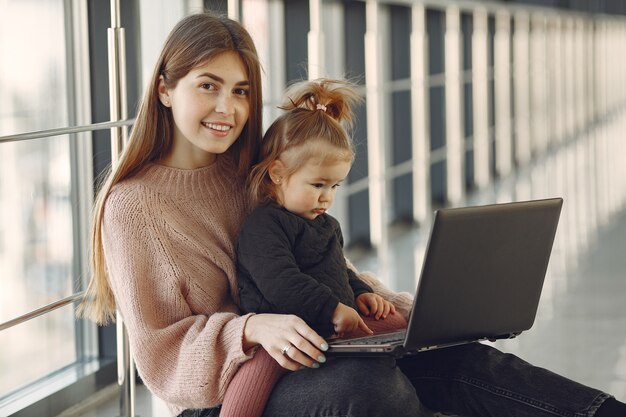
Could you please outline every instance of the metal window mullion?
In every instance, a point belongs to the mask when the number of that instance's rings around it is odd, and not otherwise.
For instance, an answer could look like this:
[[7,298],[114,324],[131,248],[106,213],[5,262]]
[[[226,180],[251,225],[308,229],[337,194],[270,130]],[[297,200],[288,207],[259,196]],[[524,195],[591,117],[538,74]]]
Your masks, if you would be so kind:
[[[325,71],[329,77],[336,78],[340,78],[346,74],[345,50],[345,38],[346,34],[345,21],[345,6],[343,2],[331,2],[325,4],[322,20],[323,26],[319,29],[326,35],[323,37],[334,40],[328,44],[324,43],[322,51],[324,53]],[[337,195],[331,211],[342,225],[344,242],[349,243],[351,240],[352,232],[349,221],[350,211],[349,197],[354,194],[353,190],[358,189],[358,184],[350,183],[343,187]],[[367,189],[367,184],[365,180],[365,187],[362,189]]]
[[464,158],[462,109],[461,56],[460,11],[457,6],[451,6],[446,9],[446,26],[444,39],[445,45],[445,76],[446,80],[445,89],[446,135],[447,163],[446,161],[447,185],[446,201],[452,205],[458,205],[464,197]]
[[364,36],[365,48],[365,65],[367,130],[369,185],[370,234],[371,243],[375,246],[382,246],[386,240],[386,187],[385,174],[386,158],[383,140],[384,130],[383,126],[384,122],[383,112],[384,108],[383,93],[382,59],[380,59],[382,48],[382,36],[380,32],[381,19],[378,1],[374,0],[367,0],[366,5],[366,32]]
[[307,36],[308,54],[308,75],[309,79],[314,79],[322,77],[325,73],[324,66],[324,56],[323,52],[324,48],[324,35],[322,29],[322,0],[309,0],[310,29]]
[[545,58],[547,98],[546,123],[547,134],[545,139],[545,143],[542,149],[550,145],[559,146],[564,139],[566,130],[565,105],[565,98],[567,94],[566,77],[566,69],[563,67],[566,61],[564,60],[565,50],[564,38],[562,35],[562,20],[560,16],[556,16],[546,20],[545,33],[545,43],[546,51]]
[[576,74],[577,71],[574,52],[574,23],[572,17],[566,17],[563,22],[564,52],[565,50],[565,89],[564,87],[565,96],[564,116],[565,122],[565,135],[567,140],[571,140],[574,138],[576,129],[576,116],[575,112]]
[[516,160],[519,165],[523,166],[529,163],[531,158],[530,129],[530,100],[529,47],[529,15],[523,11],[514,15],[515,23],[515,32],[513,41],[515,74],[514,81],[515,119],[515,129],[516,133],[515,150],[515,154]]
[[[125,45],[124,29],[121,27],[120,0],[110,0],[111,14],[111,27],[107,30],[108,40],[109,97],[110,103],[110,117],[112,121],[123,120],[127,118],[126,90]],[[117,343],[118,383],[120,390],[119,406],[121,417],[135,417],[135,366],[130,350],[130,342],[119,309],[116,314],[116,335]],[[111,163],[113,167],[117,165],[120,153],[127,142],[127,129],[123,127],[113,127],[111,131]]]
[[545,69],[546,54],[545,35],[546,37],[545,18],[541,15],[533,15],[532,19],[531,52],[531,124],[532,128],[531,133],[532,154],[541,154],[547,145],[546,114],[547,109],[546,102],[546,85],[545,78],[547,75]]
[[510,105],[511,101],[510,80],[511,73],[510,64],[510,36],[511,27],[510,22],[511,18],[509,12],[502,10],[496,13],[496,29],[494,37],[494,53],[495,115],[496,169],[498,173],[501,177],[507,176],[512,171],[512,152],[511,109]]
[[[73,276],[82,277],[73,281],[74,293],[86,288],[89,275],[89,248],[94,189],[92,147],[90,130],[70,135],[71,191],[72,196],[74,256]],[[67,66],[70,71],[68,78],[72,107],[70,111],[70,125],[90,124],[91,120],[91,101],[89,61],[89,32],[87,3],[66,0],[65,5],[69,26],[66,31],[68,41]],[[98,349],[97,326],[88,320],[77,321],[76,332],[76,349],[79,360],[98,357]]]
[[596,178],[597,193],[598,195],[597,201],[599,225],[604,226],[608,221],[608,197],[609,191],[607,183],[607,169],[605,139],[607,110],[606,105],[606,71],[605,24],[604,20],[597,18],[595,22],[594,39],[595,39],[594,46],[595,77],[594,84],[596,111],[595,120],[599,122],[595,131],[595,149],[598,171]]
[[584,117],[586,126],[592,125],[594,117],[595,109],[594,97],[593,96],[594,90],[593,86],[594,78],[593,31],[593,19],[589,19],[585,21],[584,39],[585,47],[583,60],[585,65],[584,96],[585,113]]
[[592,90],[594,94],[594,119],[598,120],[604,117],[603,82],[604,81],[603,74],[603,55],[602,28],[603,22],[596,18],[594,22],[594,39],[593,50],[594,54],[593,58],[594,68],[594,73],[593,86]]
[[227,13],[228,17],[236,21],[240,21],[242,13],[241,14],[240,0],[228,0],[227,3]]
[[616,80],[614,76],[615,72],[614,67],[614,55],[613,51],[615,51],[613,26],[611,21],[607,19],[606,26],[606,47],[607,52],[606,56],[607,60],[606,65],[607,84],[612,87],[606,89],[608,113],[612,113],[615,106],[615,94],[614,92]]
[[412,170],[413,190],[413,219],[418,224],[423,224],[427,222],[431,215],[430,168],[430,146],[429,139],[430,133],[427,77],[428,65],[428,37],[426,27],[426,8],[421,4],[414,4],[412,8],[412,31],[410,37],[411,98],[412,160],[413,166]]
[[579,17],[575,17],[573,23],[573,54],[575,73],[575,86],[574,107],[573,112],[574,116],[575,132],[583,132],[585,129],[585,111],[584,104],[585,70],[586,70],[584,58],[584,23],[583,19]]
[[488,50],[489,46],[488,39],[488,17],[487,10],[481,6],[474,10],[473,17],[472,50],[472,59],[473,123],[474,129],[473,133],[474,151],[474,183],[478,188],[482,188],[489,184],[491,175],[489,162],[490,154],[489,135],[488,92]]
[[[622,21],[620,26],[621,28],[620,44],[618,46],[618,50],[622,51],[626,50],[626,22]],[[623,106],[626,101],[626,77],[620,77],[620,101]],[[620,68],[626,68],[626,58],[625,54],[619,54],[620,64],[619,63]]]

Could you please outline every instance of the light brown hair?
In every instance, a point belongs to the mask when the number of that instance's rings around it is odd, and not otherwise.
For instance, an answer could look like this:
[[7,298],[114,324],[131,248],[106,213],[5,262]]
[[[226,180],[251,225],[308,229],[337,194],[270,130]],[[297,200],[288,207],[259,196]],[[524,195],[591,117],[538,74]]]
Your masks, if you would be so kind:
[[[316,156],[325,159],[347,160],[352,162],[354,158],[354,146],[348,131],[353,125],[353,108],[362,101],[355,85],[346,80],[319,79],[299,82],[293,85],[287,90],[285,103],[279,107],[286,111],[273,122],[262,139],[259,151],[259,162],[254,166],[248,179],[248,190],[253,206],[278,201],[276,188],[269,175],[269,169],[274,161],[280,160],[285,167],[284,178],[289,177],[311,157]],[[320,155],[318,145],[320,141],[332,145],[332,154]]]
[[255,46],[249,34],[241,24],[224,16],[219,16],[208,12],[186,16],[171,31],[164,45],[139,108],[129,141],[117,164],[108,175],[99,192],[94,207],[91,238],[92,247],[91,268],[92,276],[84,298],[77,310],[77,314],[91,319],[102,325],[114,319],[116,306],[113,294],[108,282],[102,242],[102,223],[105,201],[114,185],[138,173],[148,164],[159,160],[168,154],[172,148],[174,123],[171,111],[160,102],[158,92],[159,80],[162,75],[166,88],[175,88],[179,80],[196,67],[204,64],[223,53],[233,51],[239,55],[247,72],[249,84],[250,115],[240,136],[227,152],[237,161],[239,174],[243,177],[247,174],[256,157],[262,122],[262,103],[260,65]]

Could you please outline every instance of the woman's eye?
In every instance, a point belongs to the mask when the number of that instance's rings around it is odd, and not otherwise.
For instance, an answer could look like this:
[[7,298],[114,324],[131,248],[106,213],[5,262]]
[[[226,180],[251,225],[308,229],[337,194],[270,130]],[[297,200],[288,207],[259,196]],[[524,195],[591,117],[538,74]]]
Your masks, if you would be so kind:
[[248,96],[249,92],[247,89],[239,88],[237,89],[235,89],[234,92],[235,95],[244,96]]
[[210,90],[215,90],[216,88],[214,84],[210,83],[202,83],[200,87],[203,89]]

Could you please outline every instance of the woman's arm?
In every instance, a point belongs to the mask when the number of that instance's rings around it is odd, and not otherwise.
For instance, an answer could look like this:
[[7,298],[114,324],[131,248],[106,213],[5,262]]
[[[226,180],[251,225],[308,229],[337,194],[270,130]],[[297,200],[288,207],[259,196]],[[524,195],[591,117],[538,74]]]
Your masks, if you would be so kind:
[[167,402],[187,408],[201,408],[212,407],[221,403],[228,383],[240,364],[251,357],[243,349],[244,329],[250,316],[239,317],[226,289],[218,300],[207,297],[207,314],[199,314],[188,304],[187,295],[197,289],[184,279],[185,271],[178,256],[173,254],[168,246],[169,237],[163,230],[167,221],[149,210],[143,195],[112,192],[107,201],[103,223],[103,240],[110,284],[128,331],[132,349],[142,379],[155,394]]

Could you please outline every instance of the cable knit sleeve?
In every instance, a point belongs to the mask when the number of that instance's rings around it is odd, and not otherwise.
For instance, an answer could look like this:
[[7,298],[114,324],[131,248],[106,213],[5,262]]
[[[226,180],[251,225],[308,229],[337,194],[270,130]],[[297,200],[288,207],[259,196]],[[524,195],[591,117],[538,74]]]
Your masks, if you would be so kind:
[[[204,408],[213,407],[221,403],[228,383],[240,364],[250,358],[242,349],[243,330],[248,316],[241,316],[226,302],[216,302],[207,297],[206,305],[216,304],[210,313],[200,314],[189,304],[190,292],[199,292],[181,271],[179,254],[171,251],[171,238],[161,228],[166,221],[156,218],[137,193],[118,192],[114,189],[107,199],[103,222],[103,240],[109,279],[119,309],[127,327],[133,354],[142,379],[151,391],[169,404],[175,414],[186,408]],[[221,292],[228,294],[228,283]]]

